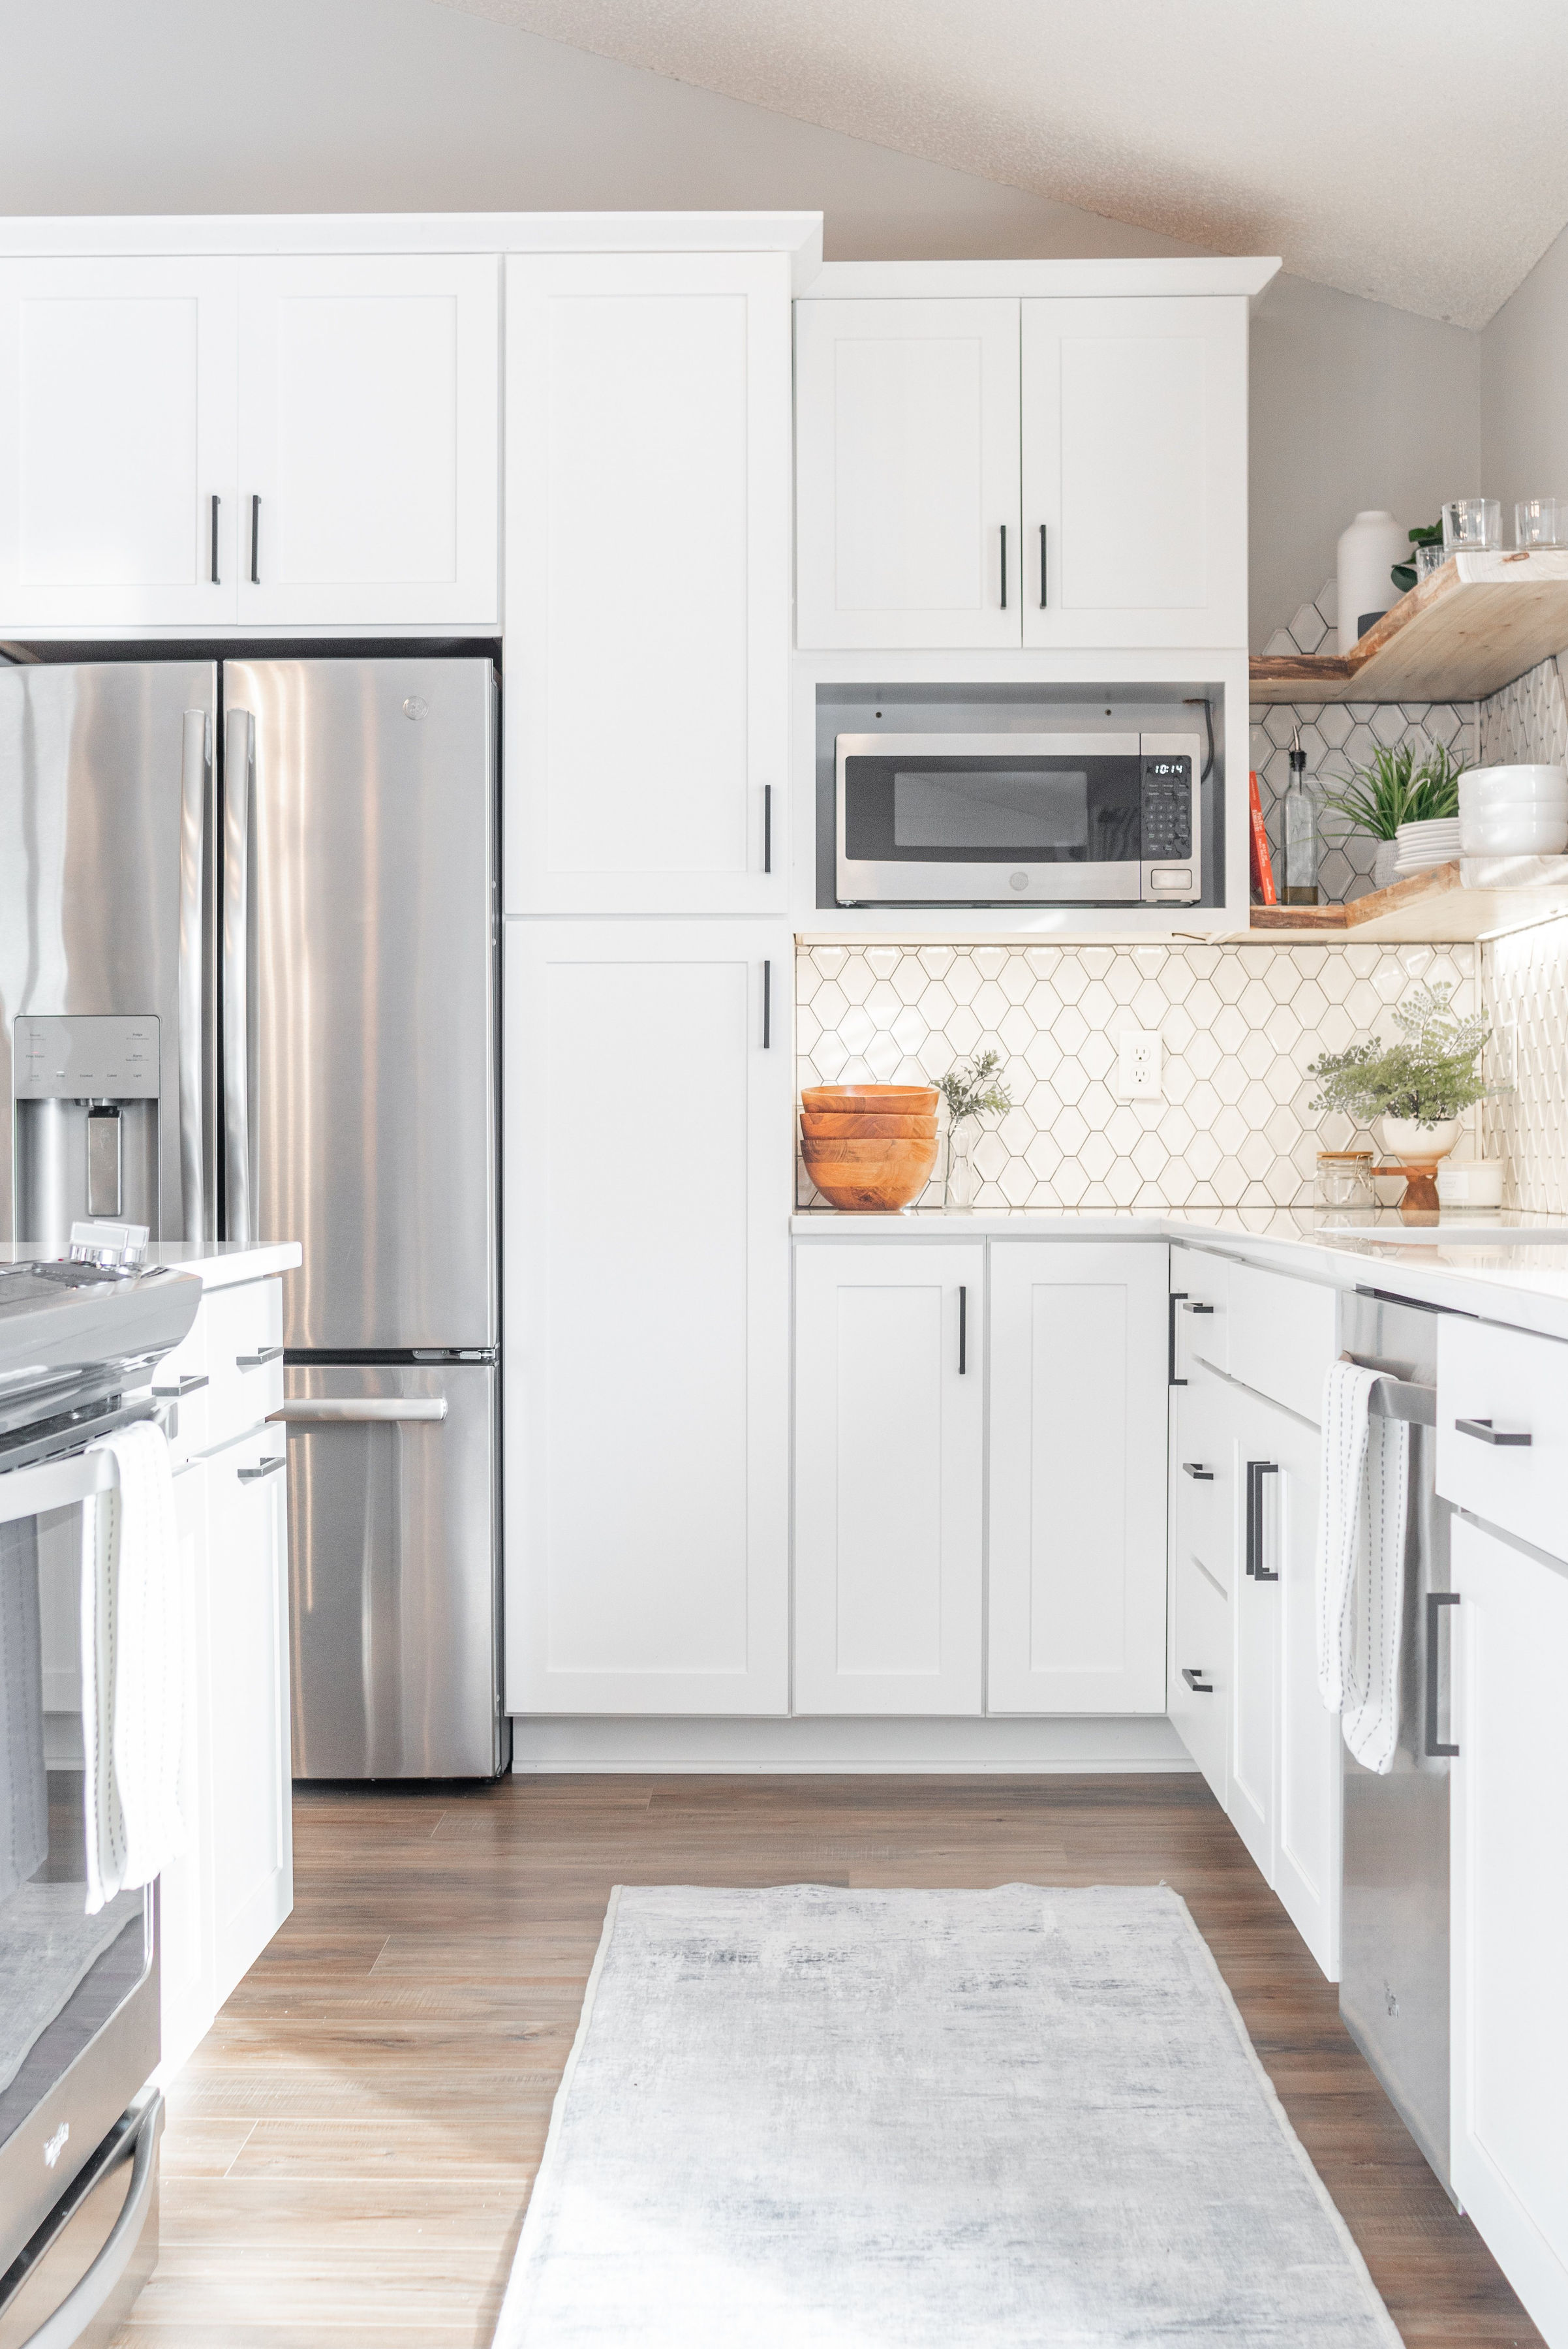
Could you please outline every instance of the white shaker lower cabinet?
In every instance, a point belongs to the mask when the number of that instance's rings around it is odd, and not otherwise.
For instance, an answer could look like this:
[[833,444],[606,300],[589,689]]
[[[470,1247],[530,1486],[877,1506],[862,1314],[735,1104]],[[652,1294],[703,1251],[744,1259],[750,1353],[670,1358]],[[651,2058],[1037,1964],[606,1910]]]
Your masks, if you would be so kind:
[[793,1167],[792,933],[764,923],[511,920],[505,924],[505,1483],[506,1703],[512,1713],[783,1713],[787,1707],[790,1198]]
[[1552,2349],[1568,2344],[1568,2000],[1563,1993],[1568,1947],[1568,1747],[1563,1735],[1563,1688],[1568,1685],[1568,1565],[1555,1565],[1461,1517],[1452,1526],[1454,1744],[1451,1826],[1452,2175],[1455,2190]]
[[990,1630],[988,1706],[991,1711],[1064,1713],[1163,1713],[1166,1708],[1167,1249],[1145,1243],[998,1241],[991,1249]]
[[796,1250],[795,1712],[805,1714],[979,1714],[981,1705],[981,1559],[984,1423],[984,1243],[916,1242],[805,1245]]

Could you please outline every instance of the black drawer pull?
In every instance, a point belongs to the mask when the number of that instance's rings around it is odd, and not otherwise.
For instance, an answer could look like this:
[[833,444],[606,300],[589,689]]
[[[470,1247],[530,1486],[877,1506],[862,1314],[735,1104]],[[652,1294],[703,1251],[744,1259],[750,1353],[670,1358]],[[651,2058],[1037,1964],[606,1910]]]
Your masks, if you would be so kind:
[[1457,1432],[1495,1446],[1531,1446],[1533,1439],[1528,1431],[1496,1429],[1490,1418],[1459,1418],[1454,1423]]
[[1246,1464],[1245,1568],[1248,1577],[1261,1582],[1278,1582],[1280,1578],[1279,1571],[1267,1569],[1263,1563],[1262,1477],[1279,1474],[1278,1464],[1261,1460],[1249,1460]]
[[1212,1315],[1215,1309],[1212,1305],[1199,1301],[1188,1301],[1185,1306],[1185,1309],[1193,1315]]
[[1168,1307],[1168,1382],[1170,1386],[1186,1385],[1188,1381],[1177,1374],[1177,1349],[1176,1317],[1179,1305],[1185,1301],[1187,1292],[1170,1292]]
[[967,1375],[967,1286],[961,1285],[958,1291],[959,1306],[959,1329],[958,1371],[960,1375]]
[[1201,1677],[1202,1668],[1181,1668],[1181,1677],[1193,1692],[1213,1693],[1213,1684]]
[[1183,1472],[1195,1481],[1214,1481],[1214,1472],[1197,1462],[1185,1462],[1181,1464]]
[[1443,1609],[1460,1604],[1459,1593],[1433,1591],[1427,1594],[1425,1716],[1425,1754],[1428,1758],[1457,1757],[1460,1751],[1458,1744],[1438,1740],[1438,1629]]

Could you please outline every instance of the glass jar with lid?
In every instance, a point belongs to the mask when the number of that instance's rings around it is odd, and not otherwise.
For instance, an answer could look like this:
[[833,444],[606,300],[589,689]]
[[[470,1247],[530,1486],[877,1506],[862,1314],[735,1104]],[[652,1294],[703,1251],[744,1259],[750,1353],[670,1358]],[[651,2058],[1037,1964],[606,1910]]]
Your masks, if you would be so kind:
[[1373,1176],[1374,1153],[1369,1150],[1319,1152],[1316,1162],[1316,1199],[1320,1207],[1350,1212],[1376,1209],[1377,1203]]

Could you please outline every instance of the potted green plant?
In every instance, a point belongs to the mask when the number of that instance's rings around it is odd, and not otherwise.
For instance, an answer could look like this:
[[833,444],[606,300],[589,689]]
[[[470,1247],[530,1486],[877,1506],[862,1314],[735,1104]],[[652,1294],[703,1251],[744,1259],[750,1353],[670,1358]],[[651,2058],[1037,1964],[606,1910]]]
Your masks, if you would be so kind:
[[1339,815],[1349,828],[1367,833],[1379,843],[1373,866],[1374,886],[1387,886],[1394,879],[1397,832],[1403,823],[1457,818],[1459,812],[1459,781],[1468,762],[1439,745],[1418,755],[1416,744],[1406,743],[1394,749],[1379,748],[1366,764],[1353,769],[1339,789],[1322,792],[1324,806]]
[[1451,984],[1419,985],[1393,1015],[1401,1038],[1391,1045],[1373,1038],[1316,1059],[1307,1068],[1320,1089],[1311,1106],[1314,1113],[1342,1112],[1363,1127],[1379,1122],[1382,1147],[1396,1159],[1422,1173],[1410,1178],[1404,1205],[1436,1207],[1434,1165],[1454,1147],[1460,1113],[1497,1089],[1482,1079],[1479,1061],[1491,1030],[1482,1016],[1459,1019],[1451,1011]]
[[960,1064],[937,1081],[948,1111],[949,1136],[943,1206],[950,1209],[968,1209],[972,1204],[974,1179],[971,1153],[972,1135],[970,1127],[984,1114],[1003,1114],[1012,1105],[1010,1091],[996,1074],[1001,1065],[1000,1055],[993,1050]]

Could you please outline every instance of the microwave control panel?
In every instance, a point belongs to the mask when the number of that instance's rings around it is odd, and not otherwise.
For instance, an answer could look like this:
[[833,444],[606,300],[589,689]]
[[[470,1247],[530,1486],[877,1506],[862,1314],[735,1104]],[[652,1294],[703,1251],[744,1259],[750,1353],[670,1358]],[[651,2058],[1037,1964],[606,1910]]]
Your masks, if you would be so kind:
[[1142,855],[1146,862],[1192,856],[1192,761],[1184,755],[1145,755],[1142,761],[1141,794]]

